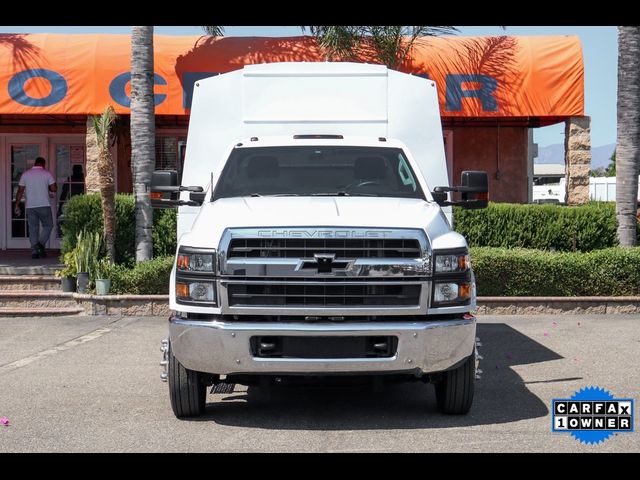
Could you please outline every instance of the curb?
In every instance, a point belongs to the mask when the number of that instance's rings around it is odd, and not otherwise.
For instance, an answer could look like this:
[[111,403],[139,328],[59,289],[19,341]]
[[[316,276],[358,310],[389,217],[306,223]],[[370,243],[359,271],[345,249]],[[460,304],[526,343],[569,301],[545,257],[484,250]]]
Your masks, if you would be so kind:
[[481,315],[521,315],[544,314],[640,314],[640,296],[600,297],[477,297],[477,313]]
[[79,307],[83,309],[85,315],[106,315],[129,316],[169,316],[171,312],[169,308],[169,295],[97,295],[73,293],[73,298],[77,303]]
[[[640,296],[622,296],[620,297],[478,297],[476,312],[480,315],[517,315],[552,314],[640,314]],[[168,316],[171,312],[168,303],[169,295],[113,295],[103,296],[73,293],[73,297],[86,315],[152,316]]]

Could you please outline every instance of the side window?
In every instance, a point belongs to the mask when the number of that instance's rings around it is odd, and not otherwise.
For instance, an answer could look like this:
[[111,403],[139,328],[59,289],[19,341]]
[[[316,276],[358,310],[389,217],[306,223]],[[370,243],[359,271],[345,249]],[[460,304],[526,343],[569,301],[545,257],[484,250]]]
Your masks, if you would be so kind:
[[411,190],[415,192],[417,187],[414,179],[403,155],[398,153],[398,174],[401,180],[403,185],[407,186],[411,186]]

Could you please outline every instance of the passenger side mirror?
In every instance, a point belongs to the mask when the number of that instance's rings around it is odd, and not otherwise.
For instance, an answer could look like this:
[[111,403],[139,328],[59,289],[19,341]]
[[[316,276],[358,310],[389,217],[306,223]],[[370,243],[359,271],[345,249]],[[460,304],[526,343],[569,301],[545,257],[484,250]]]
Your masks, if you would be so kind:
[[[488,177],[486,172],[482,171],[463,171],[461,175],[461,185],[452,187],[435,187],[432,193],[435,202],[441,206],[456,205],[469,209],[475,209],[486,208],[488,204]],[[449,201],[448,202],[446,192],[461,192],[461,199]]]
[[[153,208],[172,208],[183,205],[196,206],[202,205],[204,198],[203,188],[199,186],[192,186],[186,187],[178,185],[178,178],[177,171],[173,170],[159,170],[152,173],[151,190],[150,196],[151,198],[151,204]],[[189,201],[179,200],[179,194],[182,190],[192,192]],[[195,196],[199,193],[201,193],[201,199]]]
[[464,208],[473,209],[487,208],[488,204],[488,176],[486,172],[482,171],[463,171],[461,174],[461,197],[463,202],[467,202],[461,204]]

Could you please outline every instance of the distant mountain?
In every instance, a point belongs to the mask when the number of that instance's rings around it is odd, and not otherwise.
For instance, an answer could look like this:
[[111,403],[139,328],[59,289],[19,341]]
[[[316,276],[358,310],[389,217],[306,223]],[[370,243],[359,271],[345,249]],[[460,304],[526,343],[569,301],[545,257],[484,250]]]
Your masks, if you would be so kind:
[[[564,164],[564,144],[561,143],[557,144],[552,144],[538,149],[539,153],[538,157],[534,159],[534,163],[539,164]],[[600,167],[607,167],[610,162],[610,158],[615,148],[615,144],[609,144],[592,148],[592,161],[591,165],[593,170]]]

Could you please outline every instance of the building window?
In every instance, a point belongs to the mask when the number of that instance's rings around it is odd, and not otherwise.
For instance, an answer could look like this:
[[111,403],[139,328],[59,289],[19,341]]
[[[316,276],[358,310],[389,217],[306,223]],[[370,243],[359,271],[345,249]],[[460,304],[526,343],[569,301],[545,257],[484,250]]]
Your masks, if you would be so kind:
[[179,179],[181,180],[186,142],[186,137],[177,135],[158,135],[155,142],[156,156],[155,170],[177,170]]

